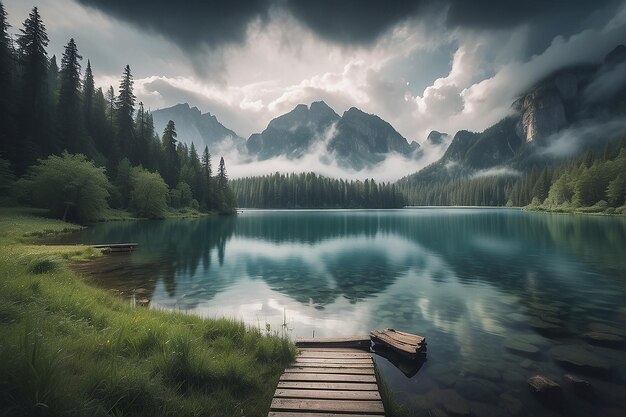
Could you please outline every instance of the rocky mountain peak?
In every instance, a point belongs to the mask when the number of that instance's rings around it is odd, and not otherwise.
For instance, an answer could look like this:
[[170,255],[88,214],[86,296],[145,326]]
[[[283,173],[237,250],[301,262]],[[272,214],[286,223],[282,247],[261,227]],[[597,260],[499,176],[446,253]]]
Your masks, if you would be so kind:
[[446,133],[439,132],[434,130],[429,133],[427,137],[426,142],[433,145],[439,145],[443,143],[445,138],[450,136]]

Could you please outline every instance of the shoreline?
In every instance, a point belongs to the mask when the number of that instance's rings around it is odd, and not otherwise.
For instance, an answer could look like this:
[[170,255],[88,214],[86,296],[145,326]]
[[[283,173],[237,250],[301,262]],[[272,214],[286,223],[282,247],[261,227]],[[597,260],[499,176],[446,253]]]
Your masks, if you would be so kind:
[[[285,366],[293,361],[297,349],[290,341],[261,331],[236,320],[203,318],[174,311],[164,311],[132,306],[125,300],[93,285],[70,268],[70,262],[86,262],[102,256],[101,251],[82,245],[46,245],[41,243],[41,237],[78,230],[84,227],[41,216],[45,211],[20,207],[2,207],[0,211],[0,307],[0,375],[0,390],[10,395],[0,397],[0,409],[11,409],[17,414],[38,414],[42,406],[52,415],[74,414],[87,415],[131,414],[162,415],[164,409],[175,415],[194,415],[194,410],[204,410],[207,414],[231,416],[241,415],[266,416],[277,381]],[[43,377],[41,386],[31,384],[35,374]]]

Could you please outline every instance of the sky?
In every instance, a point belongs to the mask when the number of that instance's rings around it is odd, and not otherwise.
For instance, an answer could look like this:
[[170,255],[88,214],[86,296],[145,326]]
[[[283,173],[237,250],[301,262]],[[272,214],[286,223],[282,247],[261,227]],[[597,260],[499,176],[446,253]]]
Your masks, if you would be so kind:
[[264,129],[271,119],[292,109],[296,104],[324,100],[340,114],[353,106],[387,120],[410,141],[423,142],[432,129],[452,134],[461,129],[482,131],[511,112],[511,103],[520,92],[551,72],[565,65],[600,61],[612,48],[626,41],[626,2],[610,0],[533,0],[519,1],[457,0],[382,1],[366,0],[245,0],[217,1],[125,0],[3,0],[13,32],[18,31],[32,6],[38,6],[50,36],[49,54],[60,56],[69,38],[74,37],[84,61],[90,58],[97,85],[117,87],[124,65],[129,64],[135,77],[135,95],[151,110],[184,102],[216,115],[223,124],[245,138]]

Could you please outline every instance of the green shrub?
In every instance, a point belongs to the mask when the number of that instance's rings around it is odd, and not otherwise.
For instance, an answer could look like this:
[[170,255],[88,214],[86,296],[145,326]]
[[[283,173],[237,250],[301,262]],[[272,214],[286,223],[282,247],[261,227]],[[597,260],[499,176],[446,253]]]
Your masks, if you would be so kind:
[[153,218],[162,218],[167,208],[167,203],[166,199],[168,192],[168,187],[161,177],[158,173],[153,173],[141,168],[134,168],[132,176],[132,186],[130,198],[130,206],[133,212],[140,217]]
[[62,267],[62,263],[57,257],[51,256],[45,256],[32,260],[29,264],[28,271],[34,274],[43,274],[53,272],[58,270]]
[[97,167],[82,154],[70,154],[65,152],[60,156],[53,155],[31,167],[26,177],[18,182],[18,187],[25,194],[25,198],[36,206],[50,209],[53,215],[64,220],[74,220],[80,222],[88,222],[98,220],[108,207],[107,200],[111,186],[106,176],[105,168]]

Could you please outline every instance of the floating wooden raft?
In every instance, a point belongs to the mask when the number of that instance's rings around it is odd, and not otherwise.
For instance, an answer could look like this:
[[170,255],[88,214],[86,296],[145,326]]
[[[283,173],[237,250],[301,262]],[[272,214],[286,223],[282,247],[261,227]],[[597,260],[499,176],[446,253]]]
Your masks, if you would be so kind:
[[[279,382],[270,408],[269,417],[325,417],[384,416],[384,408],[379,391],[371,353],[359,349],[340,347],[302,347],[294,365],[286,369]],[[331,345],[339,343],[336,339],[315,339],[316,343],[322,344],[326,342]],[[353,342],[362,344],[363,338],[354,338]],[[304,339],[296,344],[311,343]],[[351,341],[342,339],[340,343],[348,343]]]
[[112,244],[103,244],[89,245],[93,248],[105,249],[114,252],[118,252],[131,251],[135,250],[139,243],[114,243]]
[[371,338],[374,342],[388,347],[399,354],[410,357],[417,357],[426,352],[426,342],[424,337],[387,328],[383,330],[375,330],[370,333]]

